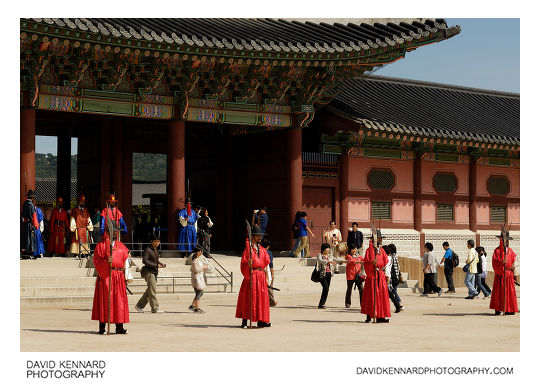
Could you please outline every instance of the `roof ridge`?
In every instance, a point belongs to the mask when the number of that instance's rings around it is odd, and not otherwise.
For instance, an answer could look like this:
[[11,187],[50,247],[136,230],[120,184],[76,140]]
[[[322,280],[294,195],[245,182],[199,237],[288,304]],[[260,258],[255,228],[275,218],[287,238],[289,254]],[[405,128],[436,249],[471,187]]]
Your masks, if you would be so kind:
[[480,94],[520,98],[520,93],[506,92],[508,91],[493,90],[449,84],[427,81],[386,76],[378,75],[371,75],[362,77],[350,79],[352,81],[373,80],[378,81],[391,82],[401,84],[407,84],[435,88],[440,88]]

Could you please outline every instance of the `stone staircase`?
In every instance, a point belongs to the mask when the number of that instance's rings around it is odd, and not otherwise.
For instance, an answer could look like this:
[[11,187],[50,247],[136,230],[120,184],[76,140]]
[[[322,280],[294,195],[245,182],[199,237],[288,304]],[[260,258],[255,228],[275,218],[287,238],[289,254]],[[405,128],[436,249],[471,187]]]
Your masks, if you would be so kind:
[[[53,303],[57,304],[70,303],[92,303],[96,279],[93,266],[86,260],[81,261],[71,258],[44,258],[36,260],[20,260],[20,294],[21,304]],[[310,280],[311,272],[316,262],[315,258],[307,260],[285,257],[274,257],[275,278],[273,286],[281,290],[275,294],[290,292],[299,293],[311,293],[320,291],[320,285]],[[157,289],[159,298],[168,299],[179,299],[193,296],[190,277],[190,267],[183,258],[160,258],[168,267],[160,270]],[[205,296],[235,294],[239,291],[242,281],[242,276],[240,272],[240,258],[236,256],[214,255],[224,269],[232,273],[232,287],[227,280],[215,273],[207,278],[208,285],[205,291]],[[140,258],[132,258],[136,265],[131,267],[134,279],[128,286],[134,295],[129,295],[130,303],[137,300],[146,289],[146,283],[141,277],[137,269],[143,266]],[[331,290],[341,290],[345,292],[346,284],[345,265],[340,265],[339,270],[340,274],[333,275]],[[403,272],[404,283],[399,286],[399,293],[416,292],[419,281],[409,280],[407,272]]]

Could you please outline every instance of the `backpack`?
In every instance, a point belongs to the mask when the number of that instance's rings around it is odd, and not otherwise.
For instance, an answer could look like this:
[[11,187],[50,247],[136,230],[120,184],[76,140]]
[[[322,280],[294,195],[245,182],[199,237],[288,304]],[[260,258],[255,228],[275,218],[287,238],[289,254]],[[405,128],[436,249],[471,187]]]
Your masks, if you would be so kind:
[[453,267],[457,267],[459,264],[459,258],[457,254],[453,251],[452,252],[452,259],[451,257]]

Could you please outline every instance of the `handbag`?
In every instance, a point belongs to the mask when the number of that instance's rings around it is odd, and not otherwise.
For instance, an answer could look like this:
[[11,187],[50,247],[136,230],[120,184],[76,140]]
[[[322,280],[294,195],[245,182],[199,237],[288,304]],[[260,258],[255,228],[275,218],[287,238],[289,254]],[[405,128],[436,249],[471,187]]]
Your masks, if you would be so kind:
[[317,268],[317,266],[315,266],[314,269],[311,274],[311,281],[316,282],[314,283],[319,283],[320,281],[320,273]]

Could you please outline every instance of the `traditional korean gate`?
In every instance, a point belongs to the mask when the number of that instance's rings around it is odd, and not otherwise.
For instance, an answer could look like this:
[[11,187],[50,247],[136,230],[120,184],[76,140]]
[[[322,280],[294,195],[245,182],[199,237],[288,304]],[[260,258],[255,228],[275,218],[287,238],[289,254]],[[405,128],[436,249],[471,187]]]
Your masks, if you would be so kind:
[[322,243],[322,234],[329,226],[329,222],[333,219],[334,192],[332,187],[313,187],[305,186],[303,189],[303,210],[307,213],[308,217],[307,218],[308,224],[316,237],[309,237],[310,245],[310,254],[313,256],[320,252],[320,247]]

